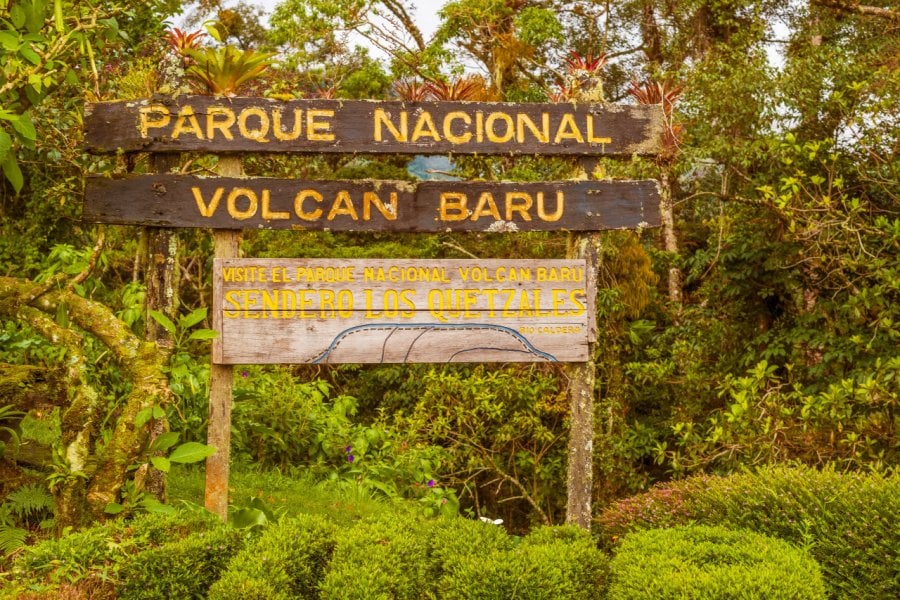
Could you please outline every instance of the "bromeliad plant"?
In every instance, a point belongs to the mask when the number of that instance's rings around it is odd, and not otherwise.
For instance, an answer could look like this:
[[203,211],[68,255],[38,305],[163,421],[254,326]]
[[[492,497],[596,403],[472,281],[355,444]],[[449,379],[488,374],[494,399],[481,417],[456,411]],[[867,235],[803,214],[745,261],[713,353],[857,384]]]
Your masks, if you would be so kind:
[[186,72],[188,78],[208,93],[214,95],[234,96],[245,83],[258,77],[267,70],[272,63],[273,54],[251,50],[242,50],[228,45],[217,48],[186,49],[185,53],[192,61]]

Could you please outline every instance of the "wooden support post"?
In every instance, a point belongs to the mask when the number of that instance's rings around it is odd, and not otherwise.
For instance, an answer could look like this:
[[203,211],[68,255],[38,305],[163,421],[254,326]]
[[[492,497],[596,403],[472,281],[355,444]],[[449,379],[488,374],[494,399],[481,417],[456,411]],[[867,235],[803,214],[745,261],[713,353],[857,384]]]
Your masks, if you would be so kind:
[[597,338],[596,301],[595,297],[599,260],[600,239],[598,234],[572,235],[566,258],[586,259],[586,289],[588,294],[589,324],[588,361],[580,363],[567,363],[564,370],[568,379],[568,394],[570,405],[570,429],[568,446],[566,523],[590,530],[591,522],[591,503],[593,463],[593,418],[595,371],[594,353]]
[[[227,521],[228,501],[228,488],[230,465],[230,437],[233,377],[233,366],[212,363],[210,370],[210,386],[208,432],[207,443],[217,449],[216,453],[206,459],[205,508]],[[222,230],[214,230],[214,258],[239,258],[240,233],[236,231]],[[240,159],[236,157],[221,157],[217,169],[218,176],[239,177],[242,171]],[[222,331],[221,313],[213,312],[213,328]]]

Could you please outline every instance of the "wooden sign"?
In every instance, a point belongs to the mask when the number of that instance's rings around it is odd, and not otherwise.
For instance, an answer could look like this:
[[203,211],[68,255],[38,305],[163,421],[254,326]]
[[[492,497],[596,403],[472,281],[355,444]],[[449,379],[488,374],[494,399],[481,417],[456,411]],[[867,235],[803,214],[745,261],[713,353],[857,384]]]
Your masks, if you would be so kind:
[[279,101],[261,98],[221,98],[206,96],[182,96],[142,100],[86,104],[85,111],[85,137],[87,150],[95,152],[135,151],[170,152],[180,151],[231,152],[380,153],[441,154],[645,155],[659,152],[664,126],[662,106],[633,106],[600,104],[548,103],[418,102],[350,100],[307,100]]
[[587,231],[627,228],[655,227],[659,225],[659,199],[656,181],[568,181],[537,183],[431,181],[416,183],[400,181],[308,181],[277,179],[206,178],[171,175],[152,175],[113,179],[94,177],[87,179],[83,217],[88,222],[147,225],[163,227],[197,227],[223,229],[301,229],[312,230],[424,232],[453,231],[547,231],[554,230]]
[[594,288],[588,289],[585,260],[386,260],[214,259],[214,326],[220,334],[213,345],[213,362],[220,364],[310,363],[315,364],[346,363],[552,362],[588,360],[588,340],[594,333]]

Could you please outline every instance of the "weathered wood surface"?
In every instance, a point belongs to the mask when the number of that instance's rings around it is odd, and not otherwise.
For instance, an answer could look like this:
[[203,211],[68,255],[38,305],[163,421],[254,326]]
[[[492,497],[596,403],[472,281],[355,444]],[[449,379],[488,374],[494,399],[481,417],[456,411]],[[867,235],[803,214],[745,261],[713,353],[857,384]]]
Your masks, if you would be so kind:
[[225,364],[303,363],[550,362],[584,361],[587,357],[590,314],[593,310],[594,290],[585,290],[585,260],[351,260],[249,259],[214,261],[214,305],[220,334],[213,346],[213,362]]
[[204,96],[180,96],[128,101],[88,103],[85,108],[85,146],[91,152],[152,151],[355,153],[456,154],[646,155],[659,153],[664,126],[662,107],[602,104],[544,103],[424,102],[348,100],[305,100],[281,101],[259,98],[219,98]]
[[400,181],[309,181],[263,178],[208,178],[172,175],[147,175],[115,179],[92,177],[87,180],[83,216],[87,222],[227,229],[305,229],[310,230],[427,232],[450,231],[592,231],[612,229],[655,227],[659,225],[659,198],[656,181],[573,181],[537,183],[436,181],[415,183]]

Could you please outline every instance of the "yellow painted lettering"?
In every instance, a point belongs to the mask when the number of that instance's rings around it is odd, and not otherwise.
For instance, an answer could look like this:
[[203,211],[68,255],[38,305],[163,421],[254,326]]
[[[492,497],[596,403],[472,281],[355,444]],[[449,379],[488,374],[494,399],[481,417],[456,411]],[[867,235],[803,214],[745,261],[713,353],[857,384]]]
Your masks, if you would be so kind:
[[469,142],[472,137],[472,133],[466,130],[465,133],[459,134],[454,133],[453,128],[453,121],[460,120],[467,126],[471,124],[472,119],[467,113],[460,111],[452,111],[447,114],[443,121],[443,133],[445,138],[452,144],[464,144]]
[[[258,209],[258,198],[253,190],[246,188],[234,188],[230,193],[227,199],[227,206],[229,215],[233,218],[239,220],[245,220],[254,216]],[[246,209],[242,210],[237,207],[237,200],[242,197],[246,197],[248,201]]]
[[556,196],[556,205],[554,213],[550,214],[546,211],[544,192],[537,192],[537,214],[539,219],[546,222],[556,222],[563,216],[565,199],[563,191],[557,191]]
[[[489,115],[485,122],[485,128],[488,139],[494,143],[504,143],[512,139],[515,133],[515,128],[513,120],[510,116],[505,113],[499,112],[494,112]],[[505,125],[505,132],[501,135],[496,132],[496,125],[497,121],[502,121]]]
[[573,139],[580,143],[584,143],[584,139],[575,121],[574,116],[570,113],[565,113],[559,123],[554,141],[555,144],[559,144],[566,139]]
[[399,111],[399,128],[392,122],[389,114],[381,108],[376,108],[374,112],[374,139],[377,143],[383,141],[382,126],[385,126],[396,142],[408,142],[408,111]]
[[611,137],[594,137],[594,114],[589,114],[587,118],[587,126],[588,142],[591,143],[608,144],[612,142]]
[[302,109],[294,109],[293,126],[292,131],[284,131],[282,127],[282,112],[279,108],[272,111],[272,132],[276,139],[282,141],[289,141],[297,139],[300,136],[302,127]]
[[513,220],[513,213],[519,213],[523,221],[532,221],[529,212],[533,204],[533,200],[531,196],[524,192],[507,192],[505,198],[506,218],[507,222]]
[[192,107],[188,105],[183,107],[179,112],[171,135],[172,139],[178,139],[181,134],[192,134],[198,139],[202,141],[205,137]]
[[317,120],[320,118],[330,118],[334,116],[334,110],[307,110],[306,127],[307,125],[307,138],[312,141],[333,141],[336,137],[331,129],[331,122]]
[[471,216],[471,221],[476,221],[483,216],[489,216],[497,221],[501,220],[499,212],[491,192],[483,192],[480,196],[475,209]]
[[411,141],[415,142],[422,137],[430,137],[435,141],[440,141],[440,137],[430,113],[423,111],[418,118],[412,134]]
[[[242,110],[238,119],[238,128],[240,133],[244,138],[256,141],[262,143],[268,143],[270,140],[265,137],[269,134],[270,124],[270,120],[268,114],[262,108],[251,107]],[[255,129],[248,129],[248,123],[249,117],[256,117],[259,121],[259,126]]]
[[149,129],[157,129],[166,127],[171,122],[171,114],[169,110],[166,106],[159,104],[155,104],[139,108],[140,124],[140,132],[142,138],[147,138]]
[[373,192],[364,192],[363,197],[363,221],[369,221],[371,217],[371,209],[373,205],[386,220],[392,221],[397,219],[398,209],[398,196],[397,192],[390,192],[390,201],[388,207],[383,203],[377,193]]
[[231,310],[225,309],[223,313],[225,318],[239,318],[241,306],[241,303],[239,299],[240,294],[240,290],[227,290],[224,295],[224,302],[234,308]]
[[215,139],[217,129],[225,140],[233,140],[233,135],[230,130],[234,125],[236,121],[236,117],[234,113],[230,108],[221,106],[212,106],[207,110],[206,117],[206,133],[209,140]]
[[304,202],[308,197],[320,204],[323,200],[321,193],[311,189],[307,189],[299,191],[294,200],[294,213],[301,219],[307,221],[314,221],[322,217],[323,212],[320,207],[310,212],[306,212],[303,207]]
[[202,190],[198,187],[192,187],[192,192],[197,206],[201,216],[209,218],[213,216],[218,206],[225,189],[221,187],[216,188],[214,193],[208,204],[204,200],[202,196]]
[[263,189],[261,198],[262,210],[261,215],[263,219],[270,220],[286,220],[290,218],[290,213],[286,211],[272,211],[270,207],[270,190],[266,189]]
[[516,139],[518,143],[525,143],[525,129],[528,129],[539,143],[549,143],[550,122],[548,113],[542,113],[541,118],[541,127],[539,128],[532,120],[529,115],[519,112],[516,116]]
[[358,216],[353,205],[349,192],[345,190],[341,190],[337,194],[334,202],[330,211],[326,217],[328,221],[332,221],[337,215],[347,215],[354,221],[358,220]]
[[448,192],[441,192],[440,197],[440,221],[460,221],[466,219],[468,215],[467,208],[467,197],[464,193]]

